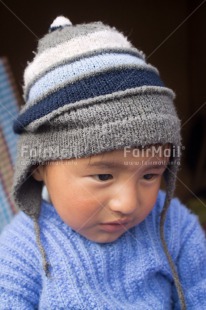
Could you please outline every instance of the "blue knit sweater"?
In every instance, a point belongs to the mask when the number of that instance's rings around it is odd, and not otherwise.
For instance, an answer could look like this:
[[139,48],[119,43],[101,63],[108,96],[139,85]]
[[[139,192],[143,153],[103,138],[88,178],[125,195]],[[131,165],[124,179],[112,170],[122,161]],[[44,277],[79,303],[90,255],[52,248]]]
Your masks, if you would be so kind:
[[[162,248],[159,233],[159,220],[165,194],[160,190],[155,207],[147,218],[142,223],[126,232],[117,240],[111,243],[101,244],[89,241],[74,231],[63,222],[51,204],[43,201],[40,219],[41,237],[50,265],[51,276],[47,278],[42,269],[42,262],[39,250],[36,245],[33,222],[28,216],[21,212],[16,216],[12,223],[7,226],[0,238],[0,309],[28,310],[33,309],[72,309],[76,310],[85,309],[119,310],[123,309],[148,310],[154,310],[180,309],[176,291],[174,287],[172,275]],[[167,215],[166,226],[166,240],[172,257],[176,264],[183,287],[187,305],[187,309],[206,309],[206,246],[205,235],[200,226],[196,216],[191,214],[177,199],[173,199]]]

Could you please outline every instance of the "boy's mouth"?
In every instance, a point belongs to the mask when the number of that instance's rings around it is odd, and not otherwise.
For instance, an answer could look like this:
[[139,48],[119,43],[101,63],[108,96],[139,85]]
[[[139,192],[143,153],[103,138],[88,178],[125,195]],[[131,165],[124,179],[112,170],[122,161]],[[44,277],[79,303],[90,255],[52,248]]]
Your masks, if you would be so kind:
[[108,232],[114,232],[118,231],[125,230],[126,227],[125,226],[131,221],[127,219],[119,219],[121,220],[117,220],[112,222],[108,222],[100,224],[103,230],[107,231]]
[[111,224],[115,224],[124,225],[129,223],[131,221],[128,219],[118,219],[120,220],[116,220],[111,222],[101,223],[104,225]]

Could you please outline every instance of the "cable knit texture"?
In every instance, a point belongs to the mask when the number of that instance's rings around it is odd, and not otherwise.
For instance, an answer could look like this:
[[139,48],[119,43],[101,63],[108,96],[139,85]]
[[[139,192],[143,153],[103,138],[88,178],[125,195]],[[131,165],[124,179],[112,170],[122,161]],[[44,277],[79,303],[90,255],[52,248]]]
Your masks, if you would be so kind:
[[[50,277],[46,278],[42,269],[41,257],[35,241],[34,227],[31,218],[21,211],[14,220],[4,231],[0,239],[0,309],[19,309],[23,310],[36,309],[95,309],[116,310],[127,309],[156,310],[179,309],[176,292],[174,288],[171,272],[161,245],[159,234],[159,218],[165,196],[164,192],[160,191],[154,209],[142,223],[126,232],[115,242],[102,244],[89,241],[74,231],[63,222],[51,204],[43,201],[40,216],[41,237],[50,265]],[[177,199],[172,199],[166,222],[166,238],[171,255],[177,267],[184,291],[187,305],[187,309],[206,309],[206,246],[205,235],[198,222],[197,217],[189,212]]]

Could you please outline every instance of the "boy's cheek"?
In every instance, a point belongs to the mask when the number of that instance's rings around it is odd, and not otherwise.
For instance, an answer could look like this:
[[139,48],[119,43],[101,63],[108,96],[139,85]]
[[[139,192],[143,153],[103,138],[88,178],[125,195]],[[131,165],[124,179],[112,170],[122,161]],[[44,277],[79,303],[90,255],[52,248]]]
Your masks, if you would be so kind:
[[96,216],[97,216],[98,212],[101,208],[101,206],[99,206],[98,202],[90,200],[78,199],[69,199],[61,201],[54,202],[54,206],[57,211],[62,219],[65,221],[80,223],[84,221],[89,221],[91,218],[91,220]]

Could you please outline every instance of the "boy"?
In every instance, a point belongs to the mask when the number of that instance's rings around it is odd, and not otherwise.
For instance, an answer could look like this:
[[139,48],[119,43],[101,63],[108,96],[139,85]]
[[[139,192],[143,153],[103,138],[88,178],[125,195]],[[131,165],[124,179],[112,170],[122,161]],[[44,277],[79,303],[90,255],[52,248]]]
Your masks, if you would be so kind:
[[[173,104],[174,93],[163,85],[156,68],[146,63],[143,53],[138,50],[117,30],[99,22],[73,26],[69,20],[59,16],[51,25],[49,34],[40,40],[35,58],[26,68],[24,76],[24,96],[26,103],[14,125],[14,131],[20,134],[14,184],[14,199],[22,211],[5,230],[0,239],[0,309],[173,309],[203,309],[206,305],[205,297],[206,289],[206,251],[205,236],[197,220],[177,199],[172,199],[179,159],[180,137],[180,123]],[[42,198],[42,188],[45,184],[49,197],[47,201]],[[166,193],[159,190],[162,175],[166,185]]]

